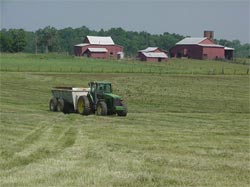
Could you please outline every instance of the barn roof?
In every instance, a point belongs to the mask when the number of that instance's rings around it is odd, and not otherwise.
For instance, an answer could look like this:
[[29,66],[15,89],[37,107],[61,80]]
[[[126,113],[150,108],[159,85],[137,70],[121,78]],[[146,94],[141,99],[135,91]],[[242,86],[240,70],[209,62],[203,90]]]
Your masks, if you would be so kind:
[[234,48],[226,47],[223,48],[226,50],[234,50]]
[[107,52],[109,51],[105,48],[89,48],[87,49],[91,52]]
[[205,37],[201,38],[190,37],[192,38],[186,38],[182,40],[175,44],[178,45],[194,45],[198,44],[204,40],[208,38]]
[[139,51],[141,52],[152,52],[158,49],[158,47],[147,47],[146,49],[142,50]]
[[147,57],[152,58],[167,58],[167,55],[163,52],[143,52],[141,53]]
[[204,47],[212,47],[223,48],[224,46],[216,44],[202,44],[200,43],[206,39],[208,38],[205,37],[199,38],[191,37],[190,38],[186,38],[182,40],[175,44],[178,45],[198,45]]
[[216,44],[198,44],[199,46],[206,47],[211,47],[224,48],[224,46]]
[[114,43],[111,37],[109,36],[104,36],[106,37],[100,36],[87,36],[87,38],[90,44],[99,45],[114,45]]
[[88,43],[82,43],[78,44],[74,45],[74,46],[79,47],[81,47],[89,45]]

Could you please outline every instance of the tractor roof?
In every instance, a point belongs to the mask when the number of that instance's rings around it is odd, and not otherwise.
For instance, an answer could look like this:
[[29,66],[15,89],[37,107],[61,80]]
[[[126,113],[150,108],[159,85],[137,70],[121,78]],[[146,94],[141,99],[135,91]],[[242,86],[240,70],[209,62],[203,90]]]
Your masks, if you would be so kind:
[[110,82],[106,81],[91,81],[94,83],[101,84],[99,83],[106,84],[112,84]]

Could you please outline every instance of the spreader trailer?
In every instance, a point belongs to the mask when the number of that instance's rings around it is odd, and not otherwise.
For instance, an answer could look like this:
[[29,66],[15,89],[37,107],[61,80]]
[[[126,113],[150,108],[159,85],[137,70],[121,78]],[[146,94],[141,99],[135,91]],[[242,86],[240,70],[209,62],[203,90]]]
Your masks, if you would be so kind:
[[89,88],[62,87],[56,87],[52,88],[51,93],[52,91],[52,97],[49,102],[49,109],[52,111],[57,111],[67,113],[73,112],[77,112],[83,115],[88,115],[94,113],[98,115],[111,115],[116,114],[119,116],[126,116],[128,111],[127,106],[123,101],[121,97],[112,93],[112,88],[111,83],[98,81],[94,81],[89,83]]

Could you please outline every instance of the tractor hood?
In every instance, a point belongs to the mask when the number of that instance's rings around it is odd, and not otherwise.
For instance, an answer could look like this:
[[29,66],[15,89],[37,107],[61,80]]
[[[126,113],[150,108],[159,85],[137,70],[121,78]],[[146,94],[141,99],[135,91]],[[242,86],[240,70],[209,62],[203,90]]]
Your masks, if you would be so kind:
[[108,97],[109,97],[117,99],[121,99],[121,97],[117,95],[110,93],[105,93],[104,95]]

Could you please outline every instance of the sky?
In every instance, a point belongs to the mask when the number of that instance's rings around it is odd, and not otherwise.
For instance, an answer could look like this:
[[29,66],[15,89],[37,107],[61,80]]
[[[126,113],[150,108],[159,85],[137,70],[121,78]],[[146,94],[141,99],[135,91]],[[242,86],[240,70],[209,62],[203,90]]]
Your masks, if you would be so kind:
[[34,31],[47,26],[51,26],[60,29],[68,27],[77,28],[82,26],[86,26],[90,29],[99,31],[101,29],[107,30],[111,28],[115,28],[120,27],[128,31],[145,31],[154,34],[162,34],[165,32],[180,34],[185,36],[198,37],[203,37],[203,30],[213,30],[215,39],[225,39],[231,41],[237,39],[244,43],[250,43],[250,0],[0,0],[1,12],[0,22],[2,28],[10,29],[11,28],[22,28],[28,31]]

